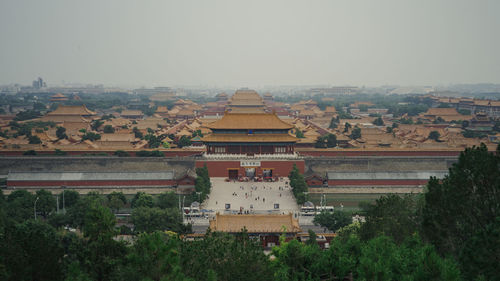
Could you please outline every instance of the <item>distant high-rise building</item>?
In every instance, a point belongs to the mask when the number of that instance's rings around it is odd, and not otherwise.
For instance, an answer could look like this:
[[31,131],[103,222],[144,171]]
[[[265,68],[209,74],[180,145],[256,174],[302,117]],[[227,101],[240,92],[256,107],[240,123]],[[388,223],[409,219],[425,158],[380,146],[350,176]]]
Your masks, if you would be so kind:
[[36,89],[45,88],[46,86],[46,84],[41,77],[37,77],[39,78],[35,80],[32,83],[32,87]]

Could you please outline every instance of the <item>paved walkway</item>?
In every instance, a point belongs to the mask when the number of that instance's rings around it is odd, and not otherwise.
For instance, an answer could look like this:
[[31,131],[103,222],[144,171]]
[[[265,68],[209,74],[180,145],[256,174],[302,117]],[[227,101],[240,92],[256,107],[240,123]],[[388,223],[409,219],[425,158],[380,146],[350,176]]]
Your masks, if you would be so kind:
[[[287,183],[289,179],[284,177],[282,181],[274,182],[226,182],[224,178],[211,178],[212,188],[210,196],[202,205],[202,209],[213,210],[215,215],[216,212],[225,213],[235,213],[239,212],[241,208],[244,212],[247,211],[251,213],[299,213],[299,208],[294,198],[290,187]],[[229,204],[229,209],[226,209],[226,204]]]

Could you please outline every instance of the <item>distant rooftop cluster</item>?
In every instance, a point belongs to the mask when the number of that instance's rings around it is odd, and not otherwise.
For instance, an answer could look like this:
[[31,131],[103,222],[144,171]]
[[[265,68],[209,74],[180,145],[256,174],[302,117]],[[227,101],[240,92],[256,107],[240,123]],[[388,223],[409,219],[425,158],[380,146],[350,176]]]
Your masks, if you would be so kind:
[[[221,92],[209,101],[198,103],[185,97],[180,98],[169,88],[155,88],[146,99],[132,99],[124,106],[114,106],[106,110],[90,110],[79,95],[73,94],[56,93],[47,97],[50,105],[40,110],[41,115],[19,120],[19,114],[33,110],[33,106],[17,108],[17,114],[11,112],[0,115],[0,151],[100,151],[111,152],[121,150],[125,151],[182,149],[203,152],[207,143],[225,143],[230,146],[245,142],[252,143],[259,142],[268,144],[258,149],[259,153],[283,152],[288,153],[308,148],[329,149],[461,149],[482,143],[494,146],[499,142],[496,121],[500,116],[500,101],[429,95],[416,96],[428,105],[425,110],[417,114],[403,113],[396,116],[391,110],[367,100],[360,100],[339,106],[334,97],[327,95],[325,89],[312,89],[316,92],[321,92],[322,99],[306,99],[289,102],[279,100],[269,93],[260,94],[251,89],[240,89],[231,95]],[[256,130],[263,130],[260,135],[252,134]],[[346,88],[341,91],[355,91],[356,89]],[[238,135],[233,134],[226,130],[236,130]],[[3,111],[14,110],[12,106]],[[335,143],[330,139],[335,135]]]

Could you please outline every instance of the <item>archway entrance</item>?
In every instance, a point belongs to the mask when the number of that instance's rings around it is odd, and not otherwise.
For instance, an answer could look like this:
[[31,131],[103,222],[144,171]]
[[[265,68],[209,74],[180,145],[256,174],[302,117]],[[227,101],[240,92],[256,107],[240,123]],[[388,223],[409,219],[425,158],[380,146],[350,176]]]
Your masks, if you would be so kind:
[[265,178],[274,176],[273,175],[272,169],[263,169],[263,177]]
[[247,168],[245,169],[246,177],[251,178],[253,178],[255,175],[255,170],[257,169],[253,168]]
[[231,179],[237,179],[238,177],[238,169],[229,169],[228,172],[228,178]]

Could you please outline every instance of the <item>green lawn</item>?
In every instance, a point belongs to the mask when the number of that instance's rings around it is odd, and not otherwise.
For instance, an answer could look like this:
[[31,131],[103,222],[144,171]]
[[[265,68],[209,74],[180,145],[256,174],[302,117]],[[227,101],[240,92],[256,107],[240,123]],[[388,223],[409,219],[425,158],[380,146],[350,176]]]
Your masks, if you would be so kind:
[[[358,203],[363,201],[368,202],[372,202],[374,201],[383,195],[387,194],[354,194],[336,193],[334,194],[326,194],[326,205],[332,206],[332,205],[336,208],[340,208],[340,204],[343,204],[345,211],[359,211]],[[320,204],[322,194],[318,194],[308,194],[309,201],[310,201],[316,205]]]

